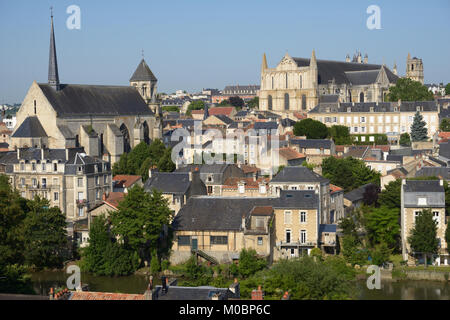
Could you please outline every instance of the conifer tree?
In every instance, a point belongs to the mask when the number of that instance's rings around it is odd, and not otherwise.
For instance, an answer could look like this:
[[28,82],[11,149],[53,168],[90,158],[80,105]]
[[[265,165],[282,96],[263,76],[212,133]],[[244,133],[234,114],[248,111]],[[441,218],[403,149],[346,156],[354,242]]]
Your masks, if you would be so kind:
[[428,138],[427,133],[428,135],[428,131],[426,127],[426,123],[423,119],[423,116],[418,112],[417,111],[414,117],[413,123],[411,127],[411,135],[412,141],[426,141]]

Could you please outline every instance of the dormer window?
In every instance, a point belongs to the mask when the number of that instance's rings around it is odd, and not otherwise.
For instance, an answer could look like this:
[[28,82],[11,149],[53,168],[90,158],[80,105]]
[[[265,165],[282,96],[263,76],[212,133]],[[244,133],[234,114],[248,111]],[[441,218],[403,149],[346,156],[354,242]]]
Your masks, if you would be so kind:
[[370,112],[374,112],[374,107],[370,107]]
[[25,164],[26,163],[22,162],[20,164],[20,169],[21,171],[25,171]]
[[422,197],[418,198],[418,205],[422,206],[426,206],[427,204],[427,198],[425,197]]
[[348,111],[350,114],[351,110],[351,107],[348,107],[347,109],[347,113]]

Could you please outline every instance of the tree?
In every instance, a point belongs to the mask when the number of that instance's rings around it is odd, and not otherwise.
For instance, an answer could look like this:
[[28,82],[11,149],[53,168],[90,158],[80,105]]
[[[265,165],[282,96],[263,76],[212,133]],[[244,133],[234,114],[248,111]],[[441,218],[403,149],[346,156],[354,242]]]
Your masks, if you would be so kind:
[[265,268],[267,266],[267,262],[263,259],[259,258],[257,255],[256,250],[252,249],[242,249],[240,253],[239,260],[238,270],[241,275],[246,278]]
[[233,106],[240,109],[241,108],[244,106],[244,100],[238,96],[234,96],[229,98],[229,103]]
[[259,97],[256,96],[247,103],[248,107],[252,109],[255,108],[259,108]]
[[187,109],[186,115],[191,115],[191,111],[194,110],[203,110],[205,106],[205,102],[202,100],[193,100],[189,105]]
[[375,246],[370,252],[372,259],[372,264],[379,266],[388,261],[391,254],[392,250],[388,248],[388,247],[385,243],[381,243],[381,244]]
[[142,259],[148,261],[150,260],[150,253],[154,250],[158,249],[158,245],[164,226],[170,229],[170,222],[172,218],[172,213],[168,206],[168,200],[163,197],[161,193],[154,189],[151,194],[147,192],[141,187],[136,185],[130,189],[128,193],[119,204],[118,211],[112,212],[110,217],[112,225],[111,232],[123,242],[125,247],[137,252]]
[[365,220],[365,229],[366,229],[368,238],[372,246],[375,246],[381,244],[385,244],[389,248],[396,250],[400,235],[399,215],[397,209],[395,209],[384,207],[379,208],[374,208],[366,215]]
[[434,97],[432,92],[428,90],[428,88],[417,81],[412,80],[408,78],[401,78],[397,80],[396,85],[391,87],[387,96],[387,101],[396,102],[399,100],[406,101],[433,101]]
[[398,180],[392,181],[386,185],[384,190],[379,194],[378,201],[380,207],[385,207],[391,209],[395,208],[398,212],[398,214],[400,214],[401,202],[401,190],[402,180],[400,179],[396,179]]
[[352,144],[352,138],[351,138],[349,129],[347,126],[339,125],[333,125],[333,126],[329,128],[329,133],[335,144],[339,145],[343,145]]
[[176,169],[176,165],[173,162],[171,157],[172,151],[171,147],[170,149],[169,147],[168,149],[166,149],[163,155],[160,159],[157,164],[158,170],[161,172],[171,172],[175,170]]
[[305,136],[309,139],[325,139],[328,135],[328,129],[326,125],[319,121],[314,120],[310,118],[306,118],[294,124],[294,135],[299,136]]
[[55,207],[50,208],[50,204],[48,200],[38,196],[33,200],[27,202],[29,210],[23,224],[24,240],[24,246],[23,251],[25,263],[38,269],[47,268],[62,268],[63,262],[69,258],[68,253],[68,242],[67,238],[65,217],[61,212],[59,208]]
[[411,247],[414,253],[422,253],[424,258],[425,266],[427,266],[427,258],[428,254],[436,254],[438,251],[439,241],[437,237],[437,221],[434,220],[433,215],[430,209],[422,210],[415,219],[415,223],[414,227],[411,231],[410,235],[407,240]]
[[357,159],[350,157],[339,159],[332,157],[328,157],[323,160],[322,165],[322,172],[324,177],[331,180],[330,182],[343,188],[347,192],[369,183],[379,184],[380,173],[372,169],[368,168],[362,160]]
[[450,130],[450,119],[446,118],[445,118],[441,121],[440,126],[440,130],[445,132],[449,132]]
[[445,93],[446,95],[450,95],[450,83],[448,83],[445,87]]
[[160,271],[161,267],[159,262],[156,250],[153,250],[153,251],[150,264],[150,271],[152,274],[156,274]]
[[380,192],[381,191],[379,186],[373,184],[366,187],[364,192],[363,195],[363,203],[368,206],[377,206],[378,204],[378,195]]
[[422,115],[418,112],[417,111],[414,117],[413,122],[411,126],[411,135],[412,141],[426,141],[428,138],[427,134],[428,132],[426,127],[426,123],[423,119]]
[[404,133],[400,135],[399,145],[400,144],[402,146],[411,146],[411,139],[409,134],[408,133]]

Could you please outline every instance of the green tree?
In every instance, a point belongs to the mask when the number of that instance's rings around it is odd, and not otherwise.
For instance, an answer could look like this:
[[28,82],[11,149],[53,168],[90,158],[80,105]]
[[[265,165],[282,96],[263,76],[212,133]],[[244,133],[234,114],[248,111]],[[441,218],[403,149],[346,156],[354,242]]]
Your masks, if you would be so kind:
[[158,249],[158,242],[164,227],[170,228],[170,222],[172,218],[172,213],[168,206],[168,200],[163,197],[161,193],[154,189],[151,194],[147,192],[141,187],[136,185],[130,189],[128,193],[119,204],[118,211],[112,212],[110,217],[112,225],[111,229],[114,235],[118,237],[122,241],[126,247],[138,252],[141,258],[148,261],[150,260],[150,254],[153,250]]
[[157,166],[160,172],[171,172],[175,170],[176,169],[176,165],[173,162],[171,156],[172,150],[173,149],[169,148],[165,150],[163,155],[160,159],[157,164]]
[[450,254],[450,244],[449,246],[450,242],[450,223],[447,223],[447,227],[445,233],[445,241],[447,244],[447,250]]
[[150,264],[150,271],[152,274],[156,274],[160,271],[161,267],[159,261],[156,250],[153,250],[153,251]]
[[229,98],[229,103],[234,107],[239,109],[243,107],[244,105],[244,100],[238,96],[234,96]]
[[372,259],[372,264],[380,266],[384,263],[388,261],[392,252],[385,243],[381,243],[381,244],[376,245],[370,252]]
[[180,108],[177,106],[163,106],[162,109],[163,111],[172,112],[178,112],[178,113],[180,112]]
[[387,101],[396,102],[399,100],[406,101],[431,101],[434,99],[433,92],[429,91],[427,87],[423,85],[419,82],[412,80],[408,78],[401,78],[397,81],[396,85],[391,87],[387,96]]
[[422,253],[425,261],[425,266],[427,266],[427,258],[428,254],[435,254],[438,252],[438,248],[439,242],[437,236],[437,221],[434,220],[433,215],[430,209],[422,210],[416,217],[414,227],[411,231],[410,235],[407,240],[411,247],[414,252],[418,253]]
[[343,145],[352,144],[352,138],[351,138],[349,129],[347,126],[339,125],[333,125],[333,126],[329,128],[329,133],[331,137],[336,145]]
[[294,135],[299,136],[305,136],[309,139],[325,139],[328,135],[328,129],[326,125],[319,121],[314,120],[310,118],[306,118],[294,124]]
[[414,117],[413,122],[411,126],[411,137],[413,142],[420,141],[426,141],[428,138],[427,133],[428,135],[428,131],[426,127],[426,123],[423,119],[422,115],[418,112],[417,111]]
[[411,146],[411,139],[409,134],[408,133],[404,133],[400,135],[400,139],[399,144],[402,146]]
[[365,220],[365,229],[366,229],[368,238],[372,246],[381,244],[385,244],[389,248],[393,249],[397,249],[397,245],[399,240],[400,234],[400,230],[398,209],[394,208],[381,207],[379,208],[374,208],[366,215]]
[[254,108],[259,108],[259,97],[254,97],[254,98],[250,100],[247,104],[249,108],[253,109]]
[[364,161],[350,157],[340,159],[333,157],[328,157],[323,160],[322,165],[322,172],[324,177],[331,180],[330,182],[343,188],[347,192],[369,183],[373,183],[379,185],[380,173],[374,170],[369,168],[365,165]]
[[24,246],[23,251],[25,263],[38,269],[47,268],[62,268],[63,262],[69,258],[68,253],[68,241],[67,237],[65,217],[61,212],[59,208],[55,207],[50,208],[50,204],[48,200],[37,196],[34,200],[28,201],[29,210],[23,224],[24,240]]
[[252,249],[242,249],[240,253],[238,269],[241,276],[246,278],[265,268],[267,265],[267,261],[264,259],[258,257],[256,250]]
[[386,185],[384,190],[379,194],[378,198],[378,202],[381,207],[384,207],[392,209],[394,208],[397,209],[398,214],[400,214],[401,202],[401,190],[402,180],[400,179],[396,179],[398,180],[392,181]]
[[186,115],[191,115],[191,111],[194,110],[203,110],[205,106],[205,102],[202,100],[193,100],[189,105],[187,109]]
[[445,118],[441,121],[440,126],[440,130],[445,132],[449,132],[450,130],[450,120],[448,118]]
[[450,95],[450,83],[448,83],[445,87],[445,93],[446,95]]

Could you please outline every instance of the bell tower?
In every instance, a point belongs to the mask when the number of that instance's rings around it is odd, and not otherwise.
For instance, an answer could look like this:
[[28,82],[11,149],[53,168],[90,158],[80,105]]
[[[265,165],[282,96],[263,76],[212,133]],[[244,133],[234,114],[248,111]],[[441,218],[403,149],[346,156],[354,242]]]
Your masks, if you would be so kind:
[[411,55],[408,53],[406,69],[406,77],[412,80],[420,82],[422,84],[424,84],[424,72],[422,59],[420,59],[416,57],[411,58]]
[[157,79],[154,75],[145,61],[143,57],[142,59],[133,75],[130,80],[130,85],[136,88],[139,92],[144,100],[148,103],[157,98],[156,97]]

